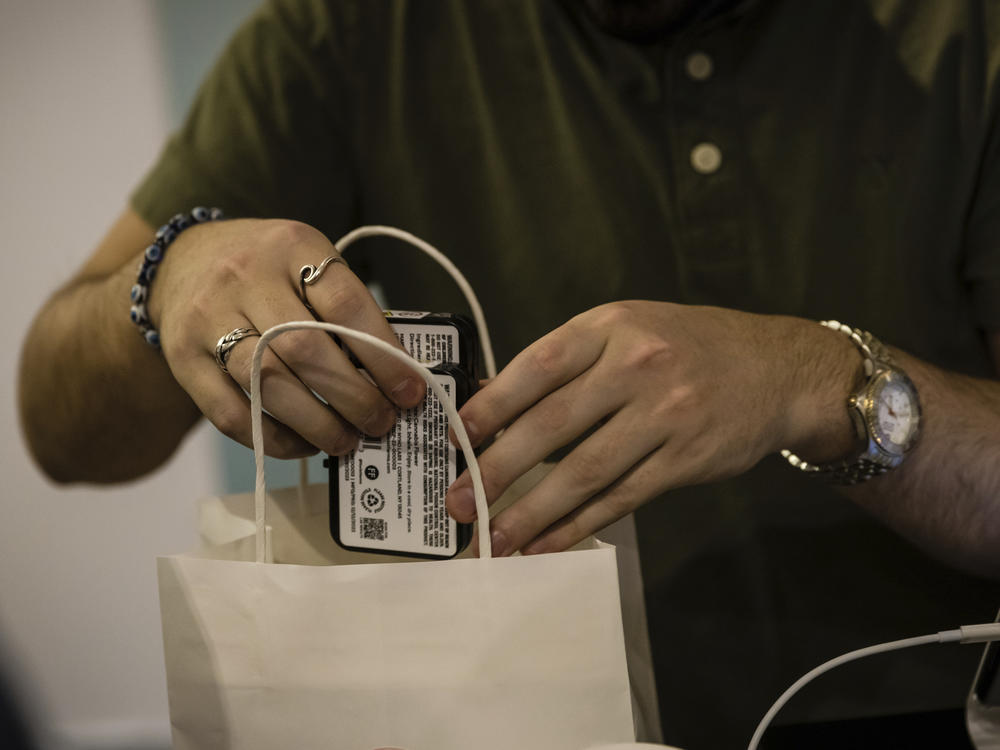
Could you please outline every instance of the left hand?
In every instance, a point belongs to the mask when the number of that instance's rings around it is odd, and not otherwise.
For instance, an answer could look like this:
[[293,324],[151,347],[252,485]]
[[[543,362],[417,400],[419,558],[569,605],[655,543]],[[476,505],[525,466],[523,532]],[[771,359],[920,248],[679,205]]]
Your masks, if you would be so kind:
[[[813,461],[831,460],[850,452],[853,435],[844,402],[862,364],[847,337],[806,320],[649,301],[628,301],[608,304],[585,312],[528,347],[462,408],[461,414],[474,446],[506,426],[506,430],[479,458],[488,501],[492,504],[515,480],[557,449],[592,431],[540,484],[491,521],[494,556],[564,550],[671,488],[720,480],[745,472],[766,455],[786,447]],[[468,471],[450,487],[446,506],[456,521],[469,522],[476,518]]]

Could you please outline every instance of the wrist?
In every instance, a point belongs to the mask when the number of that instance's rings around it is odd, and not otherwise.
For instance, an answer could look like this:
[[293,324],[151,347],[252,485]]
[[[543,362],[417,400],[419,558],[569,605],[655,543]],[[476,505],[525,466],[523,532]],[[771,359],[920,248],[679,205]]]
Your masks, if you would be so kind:
[[777,447],[790,451],[811,464],[827,464],[851,458],[857,454],[861,443],[847,407],[848,400],[864,380],[864,361],[852,341],[841,333],[805,319],[795,319],[790,331],[792,363],[789,369],[792,394],[786,414],[784,443]]
[[807,473],[824,477],[837,483],[851,485],[866,481],[899,466],[913,447],[920,431],[921,411],[918,394],[912,381],[893,361],[889,350],[869,332],[851,327],[834,320],[825,320],[820,325],[844,335],[856,348],[863,361],[863,379],[859,386],[853,390],[847,402],[848,412],[859,440],[859,448],[852,457],[835,461],[811,461],[803,458],[790,449],[784,449],[780,452],[792,466]]
[[144,250],[135,283],[130,289],[130,319],[135,324],[146,343],[155,349],[160,349],[160,337],[158,331],[151,321],[148,304],[149,306],[153,282],[169,248],[181,234],[198,225],[223,219],[223,212],[217,208],[210,209],[200,206],[193,209],[187,214],[177,214],[157,230],[151,242]]

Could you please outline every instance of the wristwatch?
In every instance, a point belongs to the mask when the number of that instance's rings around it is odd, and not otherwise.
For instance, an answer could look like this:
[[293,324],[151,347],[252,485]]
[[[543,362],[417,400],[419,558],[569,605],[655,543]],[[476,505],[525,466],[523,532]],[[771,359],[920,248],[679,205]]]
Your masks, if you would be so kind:
[[913,447],[920,430],[921,412],[917,390],[905,373],[894,365],[888,349],[870,333],[832,320],[820,321],[822,325],[848,335],[864,357],[865,383],[848,398],[847,406],[861,446],[860,454],[854,459],[831,464],[819,465],[808,463],[786,449],[780,452],[791,465],[805,472],[821,476],[840,484],[853,485],[880,475],[901,464]]

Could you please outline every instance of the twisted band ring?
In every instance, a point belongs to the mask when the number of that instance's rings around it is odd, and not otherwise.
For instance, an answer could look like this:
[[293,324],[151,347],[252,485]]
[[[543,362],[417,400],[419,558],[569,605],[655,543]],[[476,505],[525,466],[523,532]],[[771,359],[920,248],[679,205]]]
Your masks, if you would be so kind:
[[254,327],[241,327],[235,329],[221,337],[218,341],[215,350],[215,359],[217,364],[223,373],[229,374],[227,363],[232,350],[238,342],[245,338],[261,335]]
[[303,303],[311,313],[315,313],[314,309],[308,301],[306,291],[306,286],[315,284],[328,266],[334,263],[342,263],[345,267],[349,268],[347,262],[337,254],[336,256],[330,256],[323,260],[318,267],[312,264],[308,264],[301,267],[300,272],[300,295]]

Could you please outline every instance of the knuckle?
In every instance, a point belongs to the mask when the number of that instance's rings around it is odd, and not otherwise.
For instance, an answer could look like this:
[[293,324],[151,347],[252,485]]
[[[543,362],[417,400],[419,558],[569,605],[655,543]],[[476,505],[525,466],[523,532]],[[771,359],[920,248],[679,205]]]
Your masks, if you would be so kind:
[[[262,395],[266,403],[267,397],[268,383],[273,384],[284,377],[286,372],[285,365],[271,352],[265,352],[265,356],[261,359],[260,376]],[[234,364],[233,360],[236,356],[234,351],[234,356],[230,360],[236,369],[230,368],[230,372],[240,382],[250,383],[250,377],[252,366],[252,357],[242,355]],[[245,375],[245,380],[241,379]]]
[[631,345],[625,355],[622,364],[630,370],[644,371],[660,369],[669,363],[672,357],[672,349],[668,343],[661,338],[653,336],[647,336]]
[[691,385],[675,384],[660,393],[653,399],[649,399],[644,405],[644,420],[647,424],[660,425],[690,425],[693,419],[696,423],[705,415],[704,398],[697,388]]
[[286,361],[310,363],[320,362],[324,360],[329,339],[325,334],[318,331],[300,330],[290,330],[273,340],[272,346],[279,350],[281,358]]
[[627,325],[633,321],[635,316],[631,306],[625,302],[615,302],[599,306],[590,311],[589,324],[595,327],[603,329],[613,329]]
[[600,455],[594,456],[585,454],[578,456],[572,455],[565,460],[567,470],[571,476],[574,486],[589,496],[604,488],[606,482],[604,477],[605,471],[604,461]]
[[681,415],[705,413],[705,395],[700,389],[690,384],[675,384],[665,395],[656,408],[656,410],[665,414]]
[[562,369],[567,358],[567,345],[558,337],[549,335],[541,339],[534,344],[530,351],[531,365],[532,369],[544,376],[558,373]]
[[[181,305],[171,306],[172,319],[170,325],[182,332],[202,329],[207,327],[209,323],[218,322],[212,319],[217,317],[219,304],[218,299],[220,284],[213,291],[212,284],[200,286],[189,295],[185,304]],[[161,328],[165,326],[161,322]]]
[[244,409],[231,407],[221,407],[207,415],[211,421],[221,433],[232,439],[244,444],[248,443],[249,415]]
[[219,290],[244,284],[249,281],[258,265],[258,252],[253,246],[241,244],[220,255],[216,261],[211,265],[210,283],[201,287],[199,296],[203,304],[217,304]]
[[291,247],[318,241],[328,244],[327,239],[318,230],[303,222],[283,219],[273,219],[265,222],[261,230],[261,238],[267,246],[284,250]]
[[554,394],[545,399],[539,406],[538,415],[540,429],[546,434],[559,434],[570,421],[573,413],[573,404],[567,399]]
[[611,492],[601,499],[601,501],[609,515],[615,520],[620,519],[634,510],[634,503],[625,493],[619,492]]
[[[361,317],[368,302],[366,293],[353,284],[341,283],[329,283],[327,284],[318,284],[319,289],[315,291],[315,300],[311,300],[314,307],[323,314],[324,318],[335,323],[343,321],[352,321]],[[314,293],[311,289],[310,294]]]

